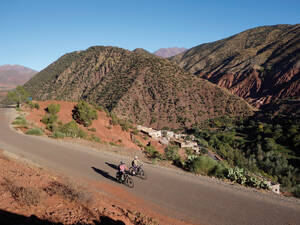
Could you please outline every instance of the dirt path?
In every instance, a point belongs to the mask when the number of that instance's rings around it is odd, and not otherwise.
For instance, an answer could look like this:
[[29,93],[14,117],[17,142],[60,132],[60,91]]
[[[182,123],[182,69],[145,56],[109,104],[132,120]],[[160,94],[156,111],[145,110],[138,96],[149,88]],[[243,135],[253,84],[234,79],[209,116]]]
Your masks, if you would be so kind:
[[288,199],[268,193],[264,194],[253,190],[234,186],[208,178],[189,175],[184,175],[170,169],[164,169],[150,165],[144,165],[149,177],[146,182],[134,177],[135,186],[134,189],[128,189],[116,183],[113,178],[116,171],[113,167],[122,159],[129,163],[129,160],[121,156],[97,151],[79,146],[48,139],[23,135],[9,129],[8,120],[4,109],[0,114],[0,147],[25,158],[58,171],[63,172],[78,177],[82,177],[96,182],[103,181],[129,191],[133,195],[146,201],[161,206],[156,210],[162,210],[169,215],[179,218],[191,220],[198,224],[235,225],[252,224],[250,225],[261,224],[279,225],[288,224],[300,224],[300,205],[298,200],[292,200]]

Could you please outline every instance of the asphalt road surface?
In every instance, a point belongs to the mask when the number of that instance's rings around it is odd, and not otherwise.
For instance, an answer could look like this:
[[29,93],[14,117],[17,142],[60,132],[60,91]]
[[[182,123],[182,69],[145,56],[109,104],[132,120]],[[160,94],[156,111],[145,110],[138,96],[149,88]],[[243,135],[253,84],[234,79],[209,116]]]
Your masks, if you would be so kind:
[[[266,194],[255,191],[233,186],[204,177],[197,177],[193,175],[185,175],[174,170],[161,168],[145,164],[144,168],[148,175],[148,179],[144,181],[134,177],[135,188],[131,189],[124,187],[133,194],[145,201],[159,205],[164,208],[172,216],[188,218],[197,224],[210,225],[288,225],[300,224],[300,206],[299,201],[293,200],[286,200],[285,198],[271,194]],[[54,140],[38,137],[29,136],[18,133],[10,128],[7,113],[8,109],[0,109],[0,148],[18,155],[52,169],[63,172],[72,176],[87,177],[96,181],[100,179],[105,182],[120,186],[123,186],[107,178],[115,176],[116,170],[110,165],[117,165],[122,157],[117,155],[97,151],[82,146],[60,143]],[[92,167],[96,168],[99,173],[107,174],[107,176],[103,176],[95,171]]]

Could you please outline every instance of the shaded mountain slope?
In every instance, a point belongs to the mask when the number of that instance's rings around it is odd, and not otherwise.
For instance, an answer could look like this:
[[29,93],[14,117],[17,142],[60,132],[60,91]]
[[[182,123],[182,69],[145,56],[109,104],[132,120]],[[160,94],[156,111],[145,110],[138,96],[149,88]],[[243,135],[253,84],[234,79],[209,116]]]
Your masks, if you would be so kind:
[[121,48],[97,46],[83,51],[69,53],[63,56],[38,74],[25,84],[25,88],[30,92],[35,99],[43,100],[50,99],[77,101],[81,99],[104,106],[110,111],[115,113],[121,117],[129,118],[134,122],[158,128],[166,126],[174,128],[188,126],[206,119],[226,114],[230,116],[238,115],[239,116],[248,115],[252,113],[251,107],[243,100],[231,94],[227,91],[205,80],[191,75],[169,61],[149,54],[138,54]]
[[197,46],[171,58],[171,60],[190,72],[228,89],[233,93],[245,99],[257,107],[277,99],[291,97],[300,95],[300,24],[296,25],[280,25],[259,27],[242,32],[238,34],[222,40]]

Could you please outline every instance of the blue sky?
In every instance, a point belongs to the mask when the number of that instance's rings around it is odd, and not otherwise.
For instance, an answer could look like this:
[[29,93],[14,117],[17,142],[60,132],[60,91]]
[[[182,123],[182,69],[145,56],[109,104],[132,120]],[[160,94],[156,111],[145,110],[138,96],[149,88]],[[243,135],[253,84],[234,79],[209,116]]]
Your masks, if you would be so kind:
[[194,0],[171,1],[159,0],[108,0],[104,1],[88,0],[77,1],[73,0],[48,1],[44,0],[35,1],[29,0],[0,0],[0,65],[7,64],[20,64],[37,70],[41,70],[67,52],[82,50],[94,45],[105,45],[116,46],[132,50],[136,48],[143,48],[151,52],[163,47],[184,47],[189,48],[204,43],[224,38],[256,26],[280,24],[293,24],[300,23],[300,0],[249,1],[213,0],[208,1]]

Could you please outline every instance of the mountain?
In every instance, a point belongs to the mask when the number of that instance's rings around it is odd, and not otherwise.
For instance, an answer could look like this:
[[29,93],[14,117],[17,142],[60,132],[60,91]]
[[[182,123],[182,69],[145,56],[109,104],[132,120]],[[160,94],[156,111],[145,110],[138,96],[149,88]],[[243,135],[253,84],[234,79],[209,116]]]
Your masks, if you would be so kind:
[[153,55],[151,53],[146,50],[142,48],[137,48],[133,50],[134,53],[142,55]]
[[0,86],[13,88],[19,85],[23,85],[25,83],[38,72],[36,71],[31,69],[23,66],[17,65],[3,65],[1,66],[0,67]]
[[245,99],[254,106],[258,106],[269,103],[275,100],[292,97],[300,95],[300,24],[295,25],[286,25],[264,26],[251,29],[245,31],[225,39],[210,43],[199,45],[171,58],[171,60],[179,65],[187,71],[228,89],[233,93]]
[[168,58],[174,56],[183,52],[187,50],[186,48],[182,48],[174,47],[172,48],[161,48],[154,52],[153,54],[157,56],[159,56],[164,58]]
[[149,54],[141,54],[115,47],[95,46],[83,51],[72,52],[63,56],[36,75],[26,83],[25,87],[35,99],[40,100],[54,99],[58,100],[77,101],[81,99],[103,106],[120,117],[130,119],[134,122],[157,128],[161,128],[167,126],[171,128],[188,127],[195,123],[198,123],[206,119],[226,115],[246,116],[252,113],[251,107],[242,99],[231,94],[227,91],[205,80],[192,75],[165,59]]

